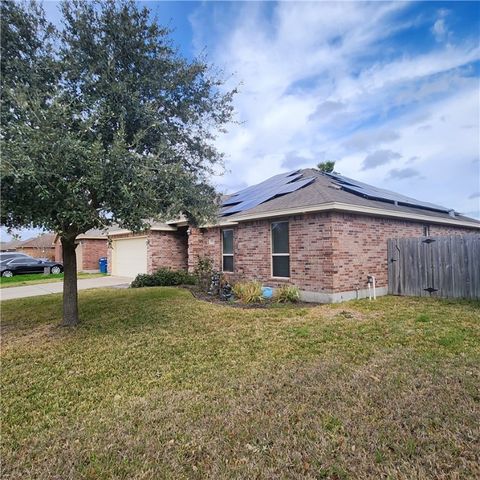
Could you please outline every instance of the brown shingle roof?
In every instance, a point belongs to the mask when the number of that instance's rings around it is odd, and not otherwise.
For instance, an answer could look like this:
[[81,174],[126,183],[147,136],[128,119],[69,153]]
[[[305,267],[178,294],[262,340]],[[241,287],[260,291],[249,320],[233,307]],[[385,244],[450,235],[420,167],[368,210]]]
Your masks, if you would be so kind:
[[0,250],[4,251],[7,250],[13,250],[20,247],[23,243],[23,241],[18,239],[13,239],[7,242],[0,242]]
[[349,205],[356,207],[368,207],[391,211],[398,213],[426,215],[433,218],[440,219],[442,218],[451,220],[454,219],[467,221],[480,225],[478,220],[466,217],[458,214],[453,217],[449,215],[449,213],[408,206],[398,205],[388,202],[366,198],[339,188],[336,182],[330,177],[315,169],[302,169],[302,178],[315,177],[315,181],[308,185],[294,192],[274,198],[252,208],[230,216],[224,217],[221,219],[234,221],[239,218],[245,215],[251,215],[264,214],[265,218],[270,213],[283,210],[298,209],[322,205],[322,204],[337,203]]
[[106,230],[95,229],[91,229],[86,232],[77,236],[77,239],[100,239],[104,238],[107,239],[108,235]]
[[52,248],[53,246],[56,234],[54,233],[47,233],[39,235],[39,236],[26,241],[20,246],[23,248]]

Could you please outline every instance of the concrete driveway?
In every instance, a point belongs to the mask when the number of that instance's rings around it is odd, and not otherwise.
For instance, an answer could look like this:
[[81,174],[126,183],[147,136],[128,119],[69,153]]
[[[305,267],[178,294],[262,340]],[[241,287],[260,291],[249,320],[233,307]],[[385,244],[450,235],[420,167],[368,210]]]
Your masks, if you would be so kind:
[[[61,293],[63,290],[63,282],[53,282],[51,283],[47,283],[6,288],[0,289],[0,300],[6,300],[45,295],[56,293]],[[78,279],[78,290],[84,290],[89,289],[128,286],[133,279],[127,277],[107,276],[88,279]]]

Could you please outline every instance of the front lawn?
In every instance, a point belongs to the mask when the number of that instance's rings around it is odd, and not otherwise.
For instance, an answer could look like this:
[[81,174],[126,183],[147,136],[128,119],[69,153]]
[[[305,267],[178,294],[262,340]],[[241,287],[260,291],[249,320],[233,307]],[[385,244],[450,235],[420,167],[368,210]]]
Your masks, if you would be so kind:
[[[50,274],[46,275],[40,273],[36,274],[16,275],[12,277],[0,277],[0,288],[4,288],[21,286],[55,282],[59,282],[63,281],[64,273],[56,274]],[[90,278],[94,278],[107,275],[103,273],[78,273],[78,279]]]
[[82,326],[72,330],[60,328],[61,295],[53,295],[2,302],[2,478],[69,479],[231,479],[276,479],[479,478],[480,412],[480,303],[393,297],[313,307],[274,307],[263,309],[239,309],[195,300],[187,290],[171,288],[81,291],[80,296]]

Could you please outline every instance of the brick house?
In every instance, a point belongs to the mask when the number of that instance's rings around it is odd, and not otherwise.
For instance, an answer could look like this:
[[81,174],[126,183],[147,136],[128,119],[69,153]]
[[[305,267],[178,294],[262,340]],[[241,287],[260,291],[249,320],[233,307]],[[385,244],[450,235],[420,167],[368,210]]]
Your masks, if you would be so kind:
[[[89,272],[91,273],[99,271],[99,259],[102,257],[107,257],[108,251],[108,236],[106,232],[96,229],[92,229],[83,234],[79,235],[77,238],[76,257],[77,261],[77,272]],[[60,240],[57,236],[55,239],[55,261],[59,262],[63,261],[62,248]]]
[[153,225],[150,230],[140,235],[125,231],[113,232],[109,256],[112,272],[129,276],[142,272],[150,273],[161,267],[193,270],[199,257],[209,257],[213,260],[215,269],[222,271],[228,280],[258,280],[267,286],[276,287],[290,283],[299,287],[305,300],[329,302],[365,297],[367,293],[367,275],[375,276],[379,295],[387,293],[387,239],[391,238],[480,233],[480,222],[442,207],[415,200],[335,175],[325,174],[311,168],[296,172],[280,175],[228,197],[224,201],[216,225],[197,228],[189,227],[183,222]]
[[23,242],[16,248],[16,251],[30,256],[36,258],[45,258],[49,260],[54,260],[55,256],[55,245],[54,247],[55,233],[45,233],[36,237]]

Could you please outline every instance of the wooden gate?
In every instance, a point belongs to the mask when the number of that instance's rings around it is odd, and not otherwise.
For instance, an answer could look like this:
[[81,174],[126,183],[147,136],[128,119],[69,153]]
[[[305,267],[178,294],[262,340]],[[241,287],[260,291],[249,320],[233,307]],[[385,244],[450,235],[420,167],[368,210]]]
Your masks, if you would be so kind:
[[432,296],[450,298],[457,298],[480,299],[480,235],[466,235],[462,236],[406,238],[388,240],[388,293],[393,295]]

